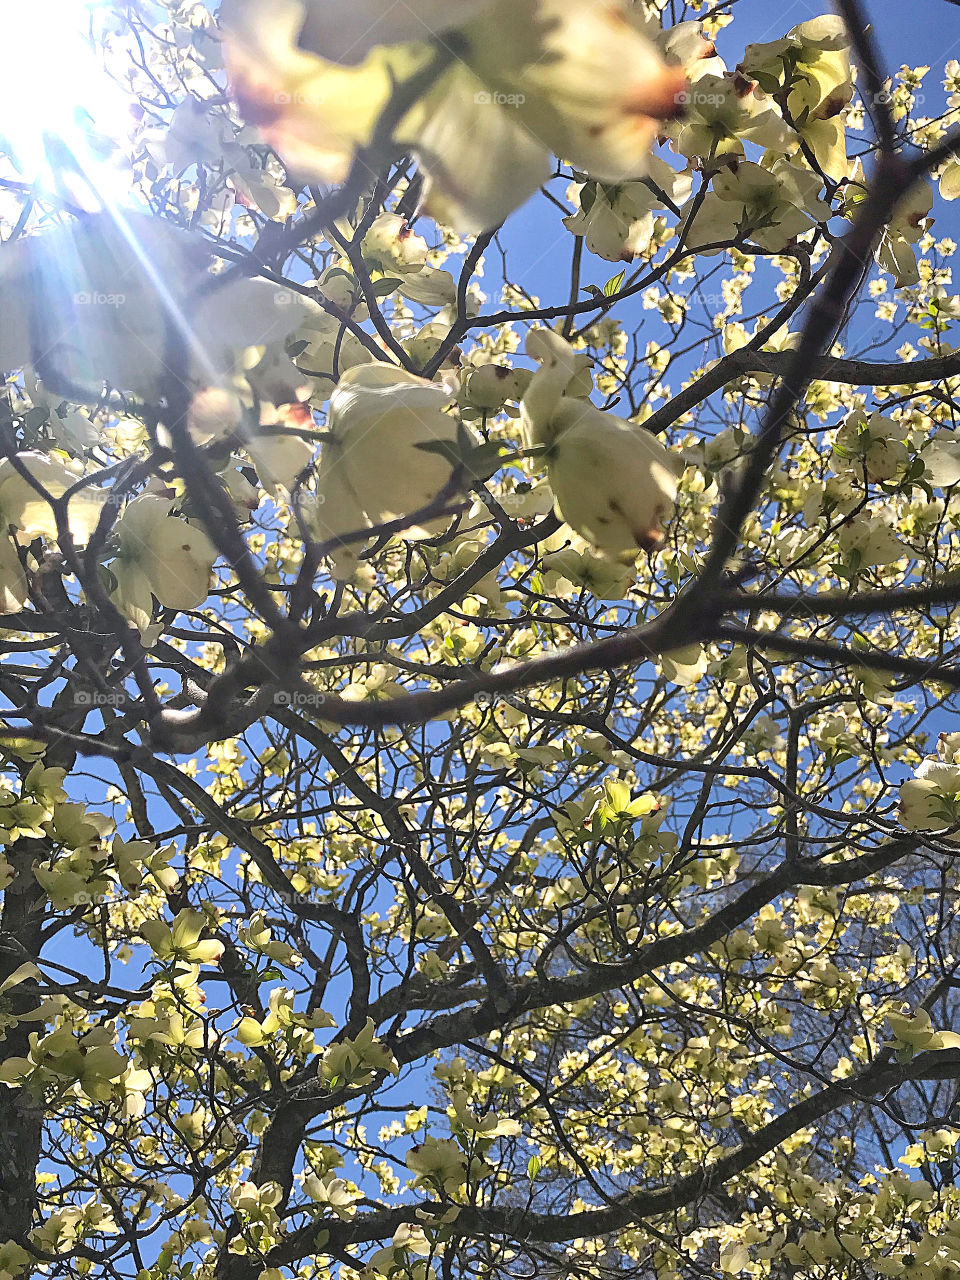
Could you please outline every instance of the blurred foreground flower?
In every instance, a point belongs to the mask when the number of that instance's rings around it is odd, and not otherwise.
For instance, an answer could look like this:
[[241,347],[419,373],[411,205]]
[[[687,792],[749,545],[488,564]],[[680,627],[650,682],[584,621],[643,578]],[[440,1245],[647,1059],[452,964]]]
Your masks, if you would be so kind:
[[271,283],[237,277],[210,290],[211,246],[202,238],[143,214],[114,213],[93,215],[0,246],[0,372],[34,368],[47,391],[83,403],[97,403],[104,385],[157,402],[171,373],[165,361],[170,331],[179,331],[186,354],[185,378],[198,389],[231,378],[239,351],[280,341],[301,324],[308,305]]
[[379,124],[395,106],[396,89],[448,54],[450,60],[416,102],[398,118],[390,136],[395,148],[415,151],[429,180],[431,214],[464,232],[497,225],[549,177],[551,151],[593,176],[615,182],[640,175],[660,121],[680,114],[687,79],[681,67],[668,65],[647,33],[643,17],[625,0],[466,0],[443,4],[421,0],[401,6],[386,0],[371,0],[345,7],[322,0],[225,0],[220,13],[233,88],[248,121],[256,125],[300,179],[342,182],[357,150],[373,143]]

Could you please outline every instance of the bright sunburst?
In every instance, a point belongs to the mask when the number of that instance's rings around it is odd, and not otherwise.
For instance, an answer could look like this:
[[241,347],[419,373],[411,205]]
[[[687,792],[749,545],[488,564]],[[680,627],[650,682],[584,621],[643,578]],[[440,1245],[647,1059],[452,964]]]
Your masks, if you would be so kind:
[[23,180],[63,191],[86,186],[109,200],[117,180],[108,161],[111,140],[124,132],[128,105],[121,89],[109,76],[91,38],[91,23],[102,6],[91,0],[8,0],[3,9],[5,48],[4,70],[0,80],[0,138]]

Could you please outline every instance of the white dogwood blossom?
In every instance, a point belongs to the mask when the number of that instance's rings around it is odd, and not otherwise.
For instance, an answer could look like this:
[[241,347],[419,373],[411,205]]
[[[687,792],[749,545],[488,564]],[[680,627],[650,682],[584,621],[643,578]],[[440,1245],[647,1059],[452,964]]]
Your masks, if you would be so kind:
[[685,203],[691,194],[692,174],[674,169],[658,156],[651,156],[648,162],[648,182],[640,180],[611,185],[593,182],[573,187],[569,195],[580,203],[577,213],[564,218],[564,224],[574,235],[583,236],[589,251],[610,261],[630,261],[646,248],[654,231],[655,213]]
[[894,530],[895,517],[891,511],[874,510],[867,516],[858,516],[843,525],[838,536],[838,545],[842,555],[854,571],[891,564],[897,561],[907,554],[907,549]]
[[0,614],[8,614],[17,612],[24,606],[29,598],[29,589],[26,577],[19,555],[15,540],[5,533],[0,533]]
[[203,530],[179,517],[171,516],[172,500],[153,494],[144,494],[129,502],[114,529],[119,542],[118,554],[109,567],[116,581],[112,597],[120,612],[142,632],[150,625],[153,596],[165,607],[180,610],[195,609],[206,599],[217,551]]
[[313,424],[312,413],[307,405],[291,405],[286,408],[273,432],[261,431],[245,438],[244,448],[254,465],[262,487],[274,497],[280,496],[281,491],[293,492],[299,478],[309,466],[315,451],[315,444],[308,436],[297,434],[298,430],[310,430]]
[[413,232],[401,215],[389,212],[380,214],[372,223],[363,239],[363,252],[365,257],[382,270],[402,275],[419,273],[425,265],[428,252],[427,241],[421,236]]
[[313,539],[320,544],[331,544],[327,554],[334,578],[347,580],[358,570],[362,541],[341,541],[341,535],[356,533],[370,526],[370,522],[347,480],[345,468],[339,465],[341,458],[334,445],[327,444],[322,455],[314,501],[305,507],[308,529]]
[[223,387],[213,386],[200,389],[191,399],[187,421],[190,437],[198,444],[206,444],[223,437],[236,430],[242,420],[242,405],[237,395]]
[[700,77],[688,90],[686,109],[674,144],[679,154],[689,159],[700,158],[711,160],[726,155],[742,156],[744,152],[743,142],[751,142],[766,148],[778,148],[787,144],[789,132],[770,98],[757,87],[730,72],[722,75],[709,73]]
[[837,432],[834,441],[834,451],[856,471],[863,470],[870,481],[879,482],[892,480],[908,461],[909,452],[904,442],[905,427],[897,421],[883,416],[878,412],[867,415],[860,409],[848,415]]
[[[331,396],[327,429],[332,438],[324,450],[322,476],[329,502],[330,485],[342,485],[356,498],[356,506],[343,502],[355,530],[354,513],[358,508],[372,525],[393,521],[432,504],[451,479],[453,466],[448,453],[420,447],[439,444],[453,449],[462,430],[455,417],[444,411],[455,399],[456,386],[433,383],[389,364],[370,364],[346,372]],[[404,535],[413,538],[428,537],[446,527],[449,518],[440,516],[409,525]],[[321,517],[330,527],[330,537],[348,530],[332,527],[329,511]],[[470,442],[480,444],[479,438],[469,433]]]
[[[916,769],[914,778],[902,783],[900,790],[900,821],[910,830],[942,831],[955,825],[960,819],[960,744],[957,733],[940,733],[937,745],[937,755],[925,757]],[[960,836],[951,835],[949,839],[957,841]]]
[[955,431],[937,431],[926,443],[919,455],[924,464],[924,476],[932,485],[942,488],[950,487],[960,482],[960,436]]
[[708,74],[723,74],[727,68],[718,54],[714,42],[705,36],[700,22],[689,20],[657,31],[650,28],[650,34],[669,62],[682,65],[689,81],[694,82]]
[[[22,608],[30,596],[17,545],[18,536],[26,543],[37,537],[56,543],[59,533],[56,516],[52,503],[60,499],[82,479],[82,470],[79,464],[69,464],[60,457],[30,450],[0,461],[0,613],[10,613]],[[84,488],[71,496],[65,511],[66,526],[75,545],[84,546],[99,521],[107,495],[103,490]]]
[[[687,243],[693,246],[719,245],[742,235],[771,252],[780,252],[797,237],[831,216],[831,209],[818,195],[823,183],[813,172],[782,160],[777,161],[768,169],[750,161],[734,161],[715,175],[711,189],[701,202],[688,226]],[[720,248],[700,248],[701,253],[719,253]]]
[[739,68],[769,93],[788,92],[787,108],[796,120],[804,111],[813,113],[846,105],[852,96],[853,87],[849,54],[849,37],[841,16],[827,14],[797,24],[782,38],[769,42],[748,44]]
[[[29,537],[43,537],[54,542],[58,536],[58,527],[52,502],[60,499],[83,479],[80,464],[69,464],[62,457],[31,450],[0,461],[0,509],[4,520]],[[66,524],[73,540],[80,545],[84,545],[97,524],[107,496],[104,491],[86,487],[71,495],[66,507]]]
[[875,254],[878,265],[893,276],[898,288],[917,284],[921,278],[912,246],[918,242],[930,225],[930,214],[933,203],[933,192],[929,182],[923,181],[912,186],[896,209],[892,218],[884,230]]
[[496,364],[483,364],[469,372],[463,382],[461,394],[462,401],[487,413],[497,413],[508,399],[520,399],[530,380],[529,371],[513,369]]
[[663,444],[643,428],[595,408],[588,400],[567,396],[564,391],[576,373],[577,357],[568,343],[548,330],[535,330],[528,339],[528,353],[543,362],[524,396],[521,408],[527,446],[546,446],[547,473],[559,515],[599,553],[614,557],[635,555],[638,549],[652,550],[663,541],[663,524],[673,510],[677,488],[677,473],[670,454]]
[[663,524],[673,510],[677,481],[667,450],[654,436],[638,427],[581,402],[576,418],[561,430],[548,456],[548,475],[560,515],[600,553],[611,555],[634,555],[637,549],[652,550],[663,541]]
[[800,23],[780,40],[748,45],[739,69],[744,75],[757,82],[763,90],[785,101],[785,112],[800,136],[813,152],[821,169],[837,182],[848,176],[845,134],[841,113],[852,97],[854,88],[848,47],[849,41],[842,18],[828,14]]

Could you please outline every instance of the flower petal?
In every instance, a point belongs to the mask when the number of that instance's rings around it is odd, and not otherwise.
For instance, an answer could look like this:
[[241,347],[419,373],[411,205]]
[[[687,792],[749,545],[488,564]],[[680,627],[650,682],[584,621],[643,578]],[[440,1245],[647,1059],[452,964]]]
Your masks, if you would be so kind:
[[115,559],[109,566],[117,584],[110,598],[124,617],[129,621],[143,634],[150,625],[153,611],[153,602],[151,586],[139,561]]
[[467,67],[458,64],[443,75],[430,93],[405,117],[398,131],[398,139],[416,151],[428,178],[427,209],[438,221],[463,232],[477,232],[497,226],[549,178],[551,167],[546,146],[531,135],[513,103],[499,100]]
[[[328,444],[323,452],[314,504],[306,508],[311,536],[319,543],[332,542],[341,535],[355,532],[367,526],[369,522],[348,482],[346,469],[335,446]],[[339,544],[329,555],[333,577],[347,580],[354,574],[358,566],[362,541]]]
[[244,448],[255,466],[261,484],[272,496],[277,497],[280,487],[292,493],[297,476],[309,466],[314,452],[314,446],[310,441],[294,435],[277,435],[257,434],[245,442]]
[[523,437],[526,448],[549,444],[553,437],[552,424],[566,389],[578,370],[578,359],[571,346],[561,337],[549,329],[534,329],[527,335],[526,353],[540,362],[541,368],[533,377],[520,402]]
[[19,611],[27,601],[29,597],[28,585],[13,540],[5,534],[0,534],[0,614],[7,614]]
[[154,594],[163,606],[176,609],[192,609],[201,605],[208,595],[210,574],[217,555],[216,548],[202,530],[178,518],[171,518],[163,521],[156,529],[149,559],[149,579]]
[[[458,420],[441,410],[454,399],[451,387],[432,383],[388,364],[373,364],[348,371],[331,396],[328,427],[338,443],[340,462],[349,488],[372,523],[386,522],[413,512],[430,504],[451,478],[452,464],[448,458],[418,446],[435,442],[455,443],[458,435]],[[441,517],[409,528],[407,537],[425,537],[444,528],[449,518]]]
[[517,115],[539,142],[596,177],[617,180],[642,173],[647,153],[658,132],[658,121],[680,114],[687,80],[682,67],[668,65],[645,33],[643,19],[623,0],[497,0],[491,11],[472,24],[464,33],[470,44],[467,59],[481,78],[507,95],[515,95]]
[[[58,535],[54,512],[50,502],[18,472],[9,458],[0,461],[0,518],[32,536],[41,536],[55,541]],[[56,457],[36,451],[26,451],[18,456],[18,461],[52,501],[58,499],[81,479],[81,475]],[[108,495],[104,490],[84,489],[71,497],[67,509],[67,523],[74,541],[83,545],[96,527]]]
[[348,432],[363,431],[370,425],[375,425],[384,415],[401,407],[414,411],[435,411],[453,402],[455,392],[447,385],[432,382],[408,371],[387,363],[374,363],[347,371],[331,395],[328,428],[336,435],[345,439]]
[[603,556],[635,555],[637,548],[652,550],[663,542],[662,524],[672,512],[678,485],[667,448],[649,432],[601,411],[586,402],[569,400],[559,413],[561,432],[552,450],[547,476],[555,495],[559,514]]
[[333,0],[306,0],[306,16],[300,34],[300,46],[332,61],[351,64],[359,63],[374,47],[412,41],[429,41],[438,35],[468,21],[490,5],[490,0],[402,0],[352,0],[348,6]]
[[297,176],[341,183],[347,175],[355,148],[370,142],[376,123],[392,95],[394,83],[414,71],[429,51],[418,46],[399,46],[387,53],[379,47],[356,67],[341,66],[297,46],[306,13],[301,0],[225,0],[220,12],[226,58],[232,88],[247,122],[257,127]]

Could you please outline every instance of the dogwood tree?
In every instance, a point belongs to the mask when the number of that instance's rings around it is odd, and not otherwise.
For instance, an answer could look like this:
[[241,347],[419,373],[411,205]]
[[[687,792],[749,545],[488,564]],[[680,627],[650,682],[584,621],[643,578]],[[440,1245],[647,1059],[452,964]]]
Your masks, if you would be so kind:
[[37,78],[48,49],[55,74],[0,126],[0,760],[0,1280],[36,1275],[236,1280],[742,1276],[820,1280],[960,1276],[959,726],[960,370],[950,202],[960,195],[960,66],[931,31],[928,66],[889,67],[860,0],[766,38],[734,0],[228,0],[44,5],[40,11]]

